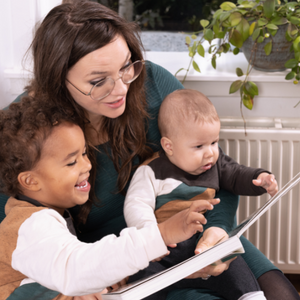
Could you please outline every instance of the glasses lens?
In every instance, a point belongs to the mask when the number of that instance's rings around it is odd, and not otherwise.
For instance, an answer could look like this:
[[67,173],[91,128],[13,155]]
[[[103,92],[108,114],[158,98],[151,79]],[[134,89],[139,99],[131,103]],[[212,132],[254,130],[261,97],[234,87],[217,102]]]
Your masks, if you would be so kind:
[[141,61],[137,61],[135,62],[126,68],[123,74],[122,79],[125,84],[128,84],[134,81],[140,74],[143,68],[143,62]]
[[92,89],[91,94],[91,98],[94,100],[100,100],[104,98],[110,94],[114,87],[114,80],[111,78],[107,78],[103,80],[102,80],[95,85]]

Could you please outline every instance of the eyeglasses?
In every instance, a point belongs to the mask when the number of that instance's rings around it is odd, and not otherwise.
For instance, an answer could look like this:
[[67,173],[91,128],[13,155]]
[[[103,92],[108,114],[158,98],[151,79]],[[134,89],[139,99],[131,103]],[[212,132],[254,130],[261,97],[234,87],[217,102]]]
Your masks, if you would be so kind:
[[93,86],[88,94],[85,93],[80,90],[75,86],[67,79],[66,80],[76,89],[84,95],[86,96],[90,96],[93,100],[98,101],[106,97],[113,91],[115,84],[117,80],[121,79],[124,84],[129,84],[135,80],[140,74],[142,70],[145,63],[146,62],[142,61],[138,60],[128,66],[122,71],[122,75],[116,80],[113,79],[109,77],[103,79],[98,82]]

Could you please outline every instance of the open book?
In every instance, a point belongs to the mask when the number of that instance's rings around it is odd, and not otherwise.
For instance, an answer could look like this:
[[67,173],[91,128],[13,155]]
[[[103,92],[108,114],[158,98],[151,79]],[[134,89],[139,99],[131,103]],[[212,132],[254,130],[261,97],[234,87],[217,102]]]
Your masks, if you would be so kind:
[[142,299],[176,282],[201,269],[218,261],[224,261],[244,252],[242,244],[240,240],[241,235],[259,218],[277,202],[282,197],[296,185],[300,180],[300,172],[290,181],[274,196],[268,200],[265,204],[246,219],[232,231],[229,234],[229,238],[218,243],[205,251],[190,258],[168,269],[124,286],[115,291],[110,292],[102,295],[102,300],[137,300]]

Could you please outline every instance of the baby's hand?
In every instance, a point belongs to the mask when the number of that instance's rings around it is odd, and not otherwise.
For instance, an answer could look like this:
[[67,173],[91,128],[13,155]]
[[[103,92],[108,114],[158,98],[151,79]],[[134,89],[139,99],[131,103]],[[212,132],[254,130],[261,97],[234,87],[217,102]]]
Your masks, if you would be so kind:
[[265,173],[261,173],[257,178],[258,179],[253,180],[253,184],[257,186],[260,186],[266,189],[267,192],[272,196],[274,196],[278,191],[278,185],[274,175],[272,174]]

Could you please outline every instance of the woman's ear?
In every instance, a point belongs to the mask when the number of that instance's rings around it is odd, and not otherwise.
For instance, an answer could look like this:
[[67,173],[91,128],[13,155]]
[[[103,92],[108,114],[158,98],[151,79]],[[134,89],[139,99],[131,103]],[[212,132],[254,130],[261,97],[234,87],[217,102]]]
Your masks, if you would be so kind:
[[40,188],[38,180],[34,175],[32,172],[28,171],[26,172],[22,172],[18,175],[18,179],[19,183],[23,189],[33,191],[38,191]]
[[173,154],[173,145],[171,140],[166,137],[162,137],[160,143],[161,141],[161,145],[167,155],[172,156]]

